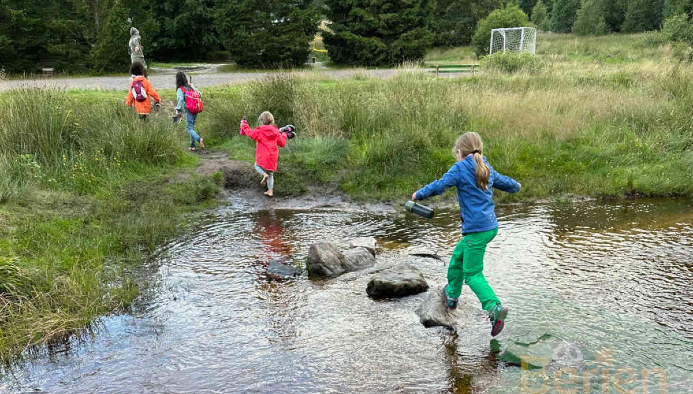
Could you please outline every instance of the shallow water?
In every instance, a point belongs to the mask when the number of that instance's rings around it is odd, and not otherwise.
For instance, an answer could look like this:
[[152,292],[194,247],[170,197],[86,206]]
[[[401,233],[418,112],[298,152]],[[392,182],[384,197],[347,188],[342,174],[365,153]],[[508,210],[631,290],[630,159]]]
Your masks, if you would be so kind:
[[[593,202],[538,205],[508,205],[496,207],[501,230],[486,252],[484,273],[498,295],[511,310],[504,332],[492,342],[481,310],[456,336],[442,328],[423,328],[414,312],[426,294],[396,300],[374,301],[365,296],[366,285],[372,274],[354,273],[330,280],[309,280],[305,275],[295,280],[276,282],[266,276],[267,263],[274,258],[303,265],[310,244],[318,240],[341,241],[362,235],[378,239],[378,265],[388,265],[405,255],[408,248],[426,246],[448,257],[461,236],[456,210],[438,211],[432,221],[389,209],[362,209],[346,205],[310,209],[285,207],[255,209],[252,201],[232,195],[228,206],[213,213],[195,232],[163,247],[141,275],[150,285],[130,314],[102,318],[92,337],[43,351],[35,360],[5,373],[0,383],[0,392],[43,391],[53,393],[395,392],[526,393],[567,392],[618,393],[693,393],[693,203],[688,200],[641,200],[612,203]],[[573,369],[547,368],[544,372],[528,371],[499,362],[491,346],[504,348],[513,341],[539,337],[550,333],[554,346],[566,344],[574,351]],[[417,265],[432,286],[445,283],[446,267],[437,260],[421,258]],[[478,309],[479,303],[468,288],[463,288],[463,300]]]

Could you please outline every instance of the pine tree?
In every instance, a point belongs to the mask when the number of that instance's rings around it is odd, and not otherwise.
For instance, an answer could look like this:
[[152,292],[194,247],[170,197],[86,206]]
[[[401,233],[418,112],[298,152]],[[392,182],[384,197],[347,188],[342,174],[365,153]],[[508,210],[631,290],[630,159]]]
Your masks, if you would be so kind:
[[328,32],[323,33],[325,46],[331,59],[337,63],[372,66],[395,65],[404,61],[423,59],[426,50],[432,43],[433,35],[429,29],[435,10],[435,0],[413,0],[406,2],[391,0],[372,1],[368,0],[326,0],[327,12],[327,19],[331,21]]
[[608,30],[616,32],[621,31],[621,28],[624,21],[628,3],[628,0],[603,0],[604,10],[604,16],[607,27]]
[[576,19],[572,29],[573,32],[580,35],[602,35],[606,33],[606,24],[604,16],[604,9],[602,0],[584,0],[581,7],[577,12]]
[[98,39],[98,43],[92,53],[92,62],[94,70],[98,72],[127,71],[131,62],[127,45],[130,38],[130,24],[128,12],[120,0],[116,0],[108,14],[101,29]]
[[660,28],[662,24],[662,16],[664,4],[664,0],[633,0],[629,1],[625,19],[622,26],[622,30],[628,32],[637,32],[655,30]]
[[150,52],[152,56],[160,59],[193,61],[198,60],[207,60],[208,55],[221,48],[218,33],[214,24],[215,10],[215,0],[200,0],[196,1],[178,0],[149,0],[152,12],[152,17],[158,22],[160,33],[150,38],[152,43]]
[[471,41],[472,36],[479,20],[486,17],[492,10],[502,7],[502,0],[438,0],[436,4],[435,15],[431,25],[431,30],[434,34],[433,46],[457,46],[468,45]]
[[539,0],[535,5],[532,10],[531,19],[533,23],[537,26],[539,30],[544,31],[550,31],[550,19],[548,15],[546,7],[543,1]]
[[551,30],[554,32],[561,33],[570,32],[571,28],[575,21],[577,9],[580,7],[580,0],[555,0],[551,20]]
[[221,40],[237,64],[250,67],[292,67],[305,63],[311,51],[310,44],[318,29],[320,15],[312,0],[258,0],[239,0],[231,2],[218,0],[215,19]]

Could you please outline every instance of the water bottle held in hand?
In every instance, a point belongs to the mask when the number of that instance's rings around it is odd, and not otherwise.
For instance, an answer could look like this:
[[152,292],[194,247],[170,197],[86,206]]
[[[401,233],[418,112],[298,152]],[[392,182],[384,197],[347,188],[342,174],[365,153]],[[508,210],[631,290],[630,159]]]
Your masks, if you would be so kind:
[[430,208],[412,201],[407,201],[405,204],[405,209],[408,211],[429,219],[434,217],[434,210]]

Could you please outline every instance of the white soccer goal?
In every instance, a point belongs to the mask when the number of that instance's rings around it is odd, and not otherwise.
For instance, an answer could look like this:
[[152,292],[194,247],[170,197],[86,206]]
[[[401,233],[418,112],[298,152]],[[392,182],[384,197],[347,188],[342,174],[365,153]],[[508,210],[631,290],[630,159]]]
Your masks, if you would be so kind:
[[535,55],[536,45],[536,29],[531,27],[516,27],[514,28],[506,28],[492,29],[491,34],[490,50],[489,54],[500,52],[507,53],[505,52],[522,53],[526,52]]

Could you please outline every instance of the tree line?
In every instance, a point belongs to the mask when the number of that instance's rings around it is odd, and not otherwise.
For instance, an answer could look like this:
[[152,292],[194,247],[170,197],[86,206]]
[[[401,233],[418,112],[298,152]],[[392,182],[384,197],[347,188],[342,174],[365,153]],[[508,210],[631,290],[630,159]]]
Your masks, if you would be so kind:
[[579,34],[603,34],[611,32],[639,32],[659,29],[668,22],[683,32],[677,34],[693,37],[690,23],[693,10],[693,0],[378,0],[40,0],[0,0],[0,66],[8,72],[34,71],[45,65],[67,72],[109,72],[126,70],[130,61],[127,51],[130,26],[140,29],[146,58],[163,61],[216,61],[231,60],[246,67],[291,67],[304,63],[311,51],[310,44],[318,30],[321,20],[328,20],[328,30],[321,32],[329,55],[335,63],[381,66],[424,58],[426,49],[435,46],[469,46],[480,28],[488,28],[491,24],[486,21],[494,11],[513,8],[513,13],[521,12],[527,18],[504,20],[498,17],[498,23],[532,23],[541,30],[561,33],[574,31]]

